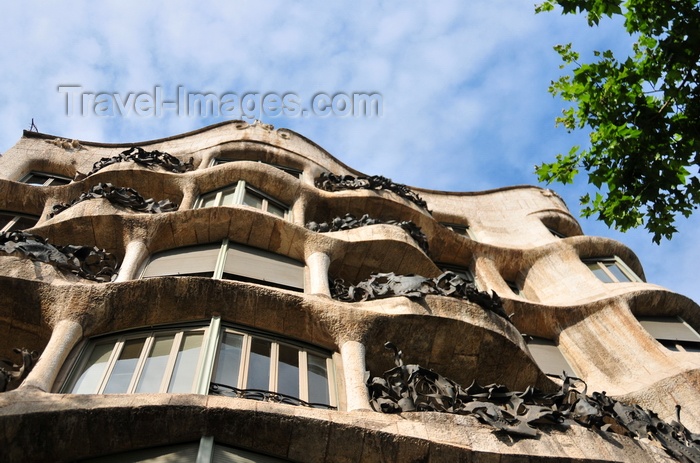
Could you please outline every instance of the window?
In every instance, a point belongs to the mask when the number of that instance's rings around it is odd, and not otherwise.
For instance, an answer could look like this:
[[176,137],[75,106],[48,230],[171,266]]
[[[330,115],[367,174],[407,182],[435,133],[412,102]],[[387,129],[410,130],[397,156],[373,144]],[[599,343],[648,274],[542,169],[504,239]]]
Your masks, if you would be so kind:
[[41,172],[35,172],[33,171],[23,178],[22,178],[21,182],[34,185],[45,186],[56,186],[65,185],[71,183],[71,179],[69,178],[53,174]]
[[520,287],[518,285],[515,281],[508,280],[504,280],[511,291],[517,296],[522,296]]
[[98,457],[80,461],[86,463],[195,463],[279,463],[289,461],[216,443],[212,436],[204,436],[197,442],[171,445],[159,447],[135,450],[112,455]]
[[[266,162],[258,160],[257,162],[263,163],[274,167],[283,171],[296,178],[301,178],[303,172],[302,170],[290,167]],[[236,162],[238,160],[231,160],[218,158],[214,160],[212,165],[215,166],[223,164],[232,162]]]
[[168,392],[175,393],[198,392],[196,372],[201,370],[202,344],[207,332],[207,328],[169,331],[150,331],[99,340],[91,343],[88,354],[84,358],[78,375],[65,392],[80,394],[140,393]]
[[235,184],[222,189],[211,192],[201,195],[194,208],[200,208],[221,206],[244,205],[256,208],[272,214],[282,218],[290,219],[290,212],[289,207],[275,199],[249,185],[244,181],[240,180]]
[[526,336],[526,341],[531,354],[538,366],[544,373],[552,375],[561,375],[563,371],[567,376],[576,376],[574,371],[561,352],[555,343],[551,340],[536,337]]
[[471,283],[475,283],[475,278],[471,271],[467,268],[453,265],[449,264],[438,263],[436,264],[443,272],[447,271],[451,271],[459,276],[467,282]]
[[469,226],[465,225],[455,224],[453,223],[441,222],[441,226],[442,225],[454,232],[460,235],[467,237],[471,239],[475,239],[475,237]]
[[547,227],[547,230],[554,236],[561,239],[566,238],[566,235],[553,228],[549,227]]
[[26,215],[7,211],[0,211],[0,233],[9,232],[7,231],[23,230],[31,228],[38,222],[39,218],[35,216]]
[[641,282],[641,279],[621,260],[615,256],[608,258],[601,258],[587,259],[583,261],[599,280],[605,283],[626,282]]
[[669,350],[681,352],[700,352],[700,335],[680,317],[638,317],[638,320],[645,330]]
[[133,332],[91,340],[62,392],[80,394],[141,393],[208,393],[277,402],[328,408],[336,406],[333,363],[329,352],[262,333],[244,330],[231,326],[222,326],[218,318],[214,318],[208,326],[170,328]]
[[298,291],[304,291],[304,264],[287,257],[259,249],[231,242],[227,239],[220,243],[208,244],[175,249],[157,253],[151,258],[142,275],[143,278],[161,276],[196,276],[244,281]]

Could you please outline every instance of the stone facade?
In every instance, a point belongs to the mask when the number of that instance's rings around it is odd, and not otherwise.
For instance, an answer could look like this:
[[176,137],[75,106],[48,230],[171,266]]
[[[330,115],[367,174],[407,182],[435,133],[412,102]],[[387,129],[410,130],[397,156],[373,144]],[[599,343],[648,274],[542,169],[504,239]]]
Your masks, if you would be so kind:
[[[0,398],[1,461],[71,461],[213,438],[215,443],[292,461],[473,461],[477,462],[676,461],[653,441],[581,426],[542,426],[536,439],[523,438],[495,430],[475,416],[426,411],[385,414],[372,411],[364,372],[377,376],[394,366],[393,355],[382,346],[388,340],[403,349],[405,362],[428,368],[462,385],[498,383],[520,392],[532,385],[544,391],[557,391],[562,380],[544,374],[546,360],[535,358],[523,333],[552,344],[588,388],[655,412],[668,423],[676,418],[676,403],[682,406],[682,422],[689,430],[700,431],[700,357],[695,340],[682,340],[677,349],[645,328],[644,321],[677,321],[691,334],[700,329],[700,311],[694,301],[644,281],[643,265],[627,246],[605,238],[585,236],[560,197],[551,191],[532,186],[517,186],[482,192],[456,193],[410,188],[427,203],[427,209],[387,189],[324,190],[314,184],[323,173],[363,177],[303,136],[264,124],[236,121],[165,139],[129,144],[78,142],[30,132],[0,158],[0,213],[39,218],[27,231],[55,246],[80,245],[116,256],[119,271],[102,282],[86,278],[64,265],[19,251],[0,253],[0,355],[21,365],[17,347],[41,354],[30,373],[11,382]],[[328,408],[292,406],[273,397],[260,401],[200,393],[75,393],[79,374],[100,341],[177,330],[181,337],[198,328],[205,335],[196,374],[206,389],[216,367],[206,367],[205,350],[216,350],[222,334],[241,330],[246,339],[260,336],[277,346],[290,345],[299,355],[298,372],[311,371],[311,356],[327,356]],[[345,302],[330,297],[335,280],[354,285],[378,272],[438,278],[445,268],[473,275],[478,290],[499,296],[508,319],[467,300],[437,295]],[[230,275],[218,256],[224,277],[181,276],[166,263],[150,278],[147,267],[173,250],[213,244],[267,252],[260,259],[300,264],[302,283],[296,291],[280,278]],[[403,228],[389,222],[319,234],[305,226],[308,222],[322,223],[349,214],[387,221],[412,221],[427,238],[428,252]],[[141,198],[178,204],[178,210],[132,210],[133,192],[113,193],[124,198],[120,204],[102,195],[85,199],[51,216],[55,206],[69,204],[100,183],[134,190]],[[177,166],[128,161],[110,163],[91,174],[98,161],[120,155],[133,146],[174,156]],[[626,276],[611,283],[601,280],[595,263]],[[235,199],[207,208],[206,199],[219,191]],[[310,377],[300,380],[301,395],[311,399]],[[271,359],[281,359],[281,347],[272,347]],[[143,368],[149,353],[142,351],[137,369]],[[74,180],[60,185],[51,184],[53,177]],[[119,353],[105,365],[118,365]],[[100,381],[117,375],[117,366]],[[269,374],[283,376],[281,365]],[[103,264],[90,259],[91,270]],[[243,199],[242,188],[254,199]]]

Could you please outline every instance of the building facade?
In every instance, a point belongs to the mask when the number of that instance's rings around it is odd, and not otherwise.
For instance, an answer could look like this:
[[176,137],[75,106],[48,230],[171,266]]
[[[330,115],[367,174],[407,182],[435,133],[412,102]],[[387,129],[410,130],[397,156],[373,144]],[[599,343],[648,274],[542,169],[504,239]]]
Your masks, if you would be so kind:
[[[520,396],[477,392],[473,383],[503,385],[490,391],[525,391],[534,386],[542,398],[575,383],[581,398],[599,390],[598,403],[621,404],[655,412],[661,421],[700,432],[700,310],[692,300],[645,281],[643,265],[627,246],[607,238],[585,236],[559,196],[545,188],[519,186],[481,192],[456,193],[410,188],[357,172],[299,134],[264,124],[235,121],[168,138],[132,144],[91,143],[28,132],[0,160],[0,356],[12,360],[3,369],[7,392],[0,394],[1,461],[476,461],[480,462],[659,461],[694,460],[693,434],[681,447],[650,430],[619,429],[625,413],[608,411],[617,420],[573,410],[527,421]],[[443,377],[462,386],[470,398],[446,411],[420,404],[448,394]],[[468,406],[488,396],[500,408],[517,403],[508,425],[498,428],[487,407]],[[419,382],[407,392],[407,381],[380,380],[393,367]],[[375,392],[388,387],[395,396],[386,414]],[[403,352],[403,362],[426,369],[407,369],[384,343],[390,342]],[[532,421],[525,432],[511,423]]]

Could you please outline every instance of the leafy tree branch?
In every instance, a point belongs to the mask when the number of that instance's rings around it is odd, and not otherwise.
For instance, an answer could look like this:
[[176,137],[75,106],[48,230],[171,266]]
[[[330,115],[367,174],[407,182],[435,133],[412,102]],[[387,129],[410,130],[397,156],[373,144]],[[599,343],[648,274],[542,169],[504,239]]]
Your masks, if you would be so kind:
[[539,181],[571,183],[581,170],[587,171],[589,183],[597,190],[581,197],[583,217],[596,216],[609,226],[623,231],[643,225],[651,234],[654,242],[659,243],[662,238],[671,238],[677,230],[674,224],[678,215],[689,217],[700,204],[700,153],[700,89],[698,85],[698,73],[700,69],[700,8],[697,0],[546,0],[535,8],[538,13],[561,8],[563,14],[583,14],[590,26],[595,28],[604,17],[623,16],[625,30],[636,38],[628,56],[619,59],[610,50],[594,51],[594,62],[583,64],[571,44],[555,46],[563,61],[562,68],[570,69],[570,73],[551,83],[549,92],[572,104],[555,121],[568,131],[588,129],[590,146],[583,148],[575,146],[566,154],[558,154],[554,161],[535,166]]

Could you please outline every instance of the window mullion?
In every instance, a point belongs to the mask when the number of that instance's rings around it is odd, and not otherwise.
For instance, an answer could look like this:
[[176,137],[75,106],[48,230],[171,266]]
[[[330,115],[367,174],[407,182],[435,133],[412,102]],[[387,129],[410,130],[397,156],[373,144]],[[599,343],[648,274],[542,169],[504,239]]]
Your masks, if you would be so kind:
[[17,215],[19,216],[16,216],[8,222],[8,224],[2,229],[0,231],[4,231],[12,229],[16,223],[20,220],[21,216]]
[[248,377],[248,373],[250,362],[250,354],[252,337],[245,333],[242,346],[241,361],[239,379],[239,383],[237,387],[240,389],[244,389],[247,387]]
[[102,378],[100,384],[96,393],[99,394],[103,393],[103,391],[110,377],[116,363],[120,355],[123,348],[125,342],[124,338],[119,338],[117,342],[116,342],[103,377]]
[[631,269],[627,265],[624,261],[617,256],[616,255],[614,260],[621,272],[627,276],[631,282],[642,282],[641,278]]
[[226,237],[222,242],[215,266],[212,279],[219,279],[223,278],[223,273],[229,241]]
[[245,181],[241,180],[239,180],[237,184],[234,196],[234,199],[233,203],[237,205],[242,205],[244,201],[244,197],[246,189],[246,185]]
[[183,335],[183,331],[178,331],[180,332],[175,333],[168,360],[165,370],[164,376],[161,384],[159,392],[167,392],[167,390],[171,380],[180,346],[182,341]]
[[126,393],[133,393],[137,385],[147,358],[151,351],[154,341],[155,336],[152,334],[147,337],[145,341],[140,355],[129,385],[127,389]]
[[619,282],[618,278],[611,272],[609,270],[603,261],[602,261],[595,262],[613,282]]
[[214,444],[214,440],[213,436],[203,436],[200,440],[197,457],[196,459],[196,463],[211,463],[213,460]]
[[298,353],[299,357],[299,389],[300,399],[306,402],[310,401],[309,400],[308,376],[308,372],[307,351],[299,349]]
[[269,379],[268,390],[276,393],[278,390],[278,382],[279,360],[279,344],[276,342],[271,342],[270,363]]
[[211,320],[209,328],[204,340],[202,350],[203,359],[200,367],[197,373],[196,386],[195,393],[204,394],[208,394],[214,364],[217,350],[220,341],[221,321],[219,316],[214,316]]

